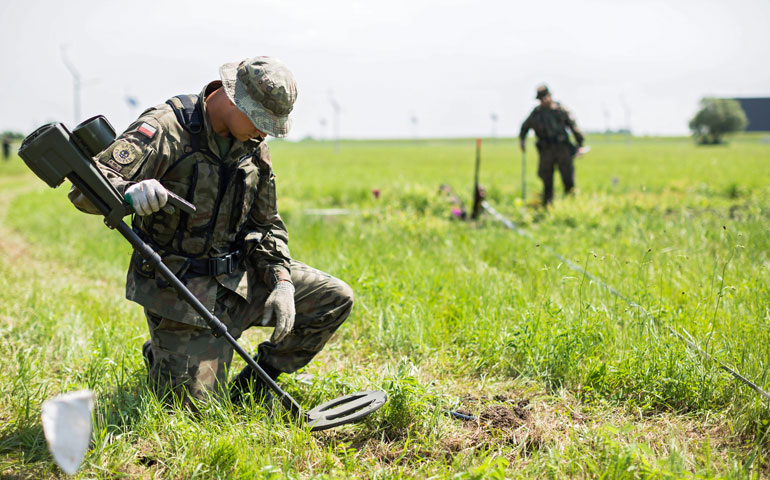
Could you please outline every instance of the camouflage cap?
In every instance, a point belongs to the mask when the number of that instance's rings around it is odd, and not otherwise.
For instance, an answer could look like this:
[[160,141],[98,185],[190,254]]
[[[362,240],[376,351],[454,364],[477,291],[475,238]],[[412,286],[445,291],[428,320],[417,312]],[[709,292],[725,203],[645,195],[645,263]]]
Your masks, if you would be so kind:
[[537,90],[536,99],[538,99],[539,100],[550,94],[548,87],[544,84],[538,86],[536,92]]
[[219,70],[224,90],[228,98],[244,113],[258,129],[274,137],[283,137],[287,135],[291,126],[291,120],[289,114],[297,97],[296,83],[290,70],[281,62],[273,57],[259,56],[244,60],[238,63],[228,63],[221,66]]

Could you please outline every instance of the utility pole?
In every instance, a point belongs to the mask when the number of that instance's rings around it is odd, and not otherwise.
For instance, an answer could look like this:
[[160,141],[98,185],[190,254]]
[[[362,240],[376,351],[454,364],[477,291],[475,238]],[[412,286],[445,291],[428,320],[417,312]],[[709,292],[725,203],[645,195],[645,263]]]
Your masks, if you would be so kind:
[[319,141],[325,140],[326,136],[326,131],[327,119],[322,117],[319,121],[321,128],[321,130],[319,136]]
[[497,136],[497,129],[498,115],[494,112],[490,114],[490,118],[492,122],[492,135],[491,133],[492,138],[496,138]]
[[340,116],[341,108],[339,104],[335,99],[331,90],[330,89],[329,94],[330,101],[333,111],[334,115],[333,122],[334,135],[335,139],[334,147],[334,151],[339,152],[340,131]]
[[610,125],[610,113],[606,105],[602,104],[603,111],[605,122],[605,138],[608,139],[610,138],[610,134],[611,130]]
[[631,134],[630,117],[631,115],[630,108],[625,99],[624,95],[621,95],[620,99],[623,107],[624,112],[625,128],[626,132],[625,133],[625,137],[626,145],[630,143]]

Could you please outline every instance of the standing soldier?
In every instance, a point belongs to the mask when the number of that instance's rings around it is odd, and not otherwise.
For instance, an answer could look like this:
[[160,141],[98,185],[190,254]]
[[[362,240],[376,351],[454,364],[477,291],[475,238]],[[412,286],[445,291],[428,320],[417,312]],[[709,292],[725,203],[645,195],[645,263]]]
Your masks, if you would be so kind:
[[[553,201],[553,176],[554,168],[557,164],[564,187],[565,194],[569,194],[574,188],[574,173],[573,160],[578,148],[582,146],[584,138],[571,113],[558,102],[553,101],[547,86],[542,85],[537,88],[536,98],[540,101],[540,105],[533,110],[522,125],[520,133],[520,148],[524,153],[526,145],[526,139],[529,129],[534,129],[538,139],[536,144],[539,152],[539,160],[538,175],[544,183],[543,204],[545,207]],[[567,127],[571,130],[575,138],[577,148],[570,142]]]
[[[97,158],[99,168],[136,210],[131,227],[162,256],[164,262],[214,315],[222,321],[236,340],[250,326],[275,327],[271,338],[259,345],[256,361],[270,377],[293,372],[307,364],[323,347],[351,311],[354,293],[345,282],[290,258],[287,230],[277,210],[275,181],[266,136],[284,137],[289,132],[291,111],[297,95],[294,77],[284,64],[270,57],[255,57],[220,67],[220,80],[209,82],[198,95],[180,95],[146,111]],[[142,348],[152,384],[159,394],[171,389],[204,401],[210,393],[224,390],[234,349],[225,339],[214,337],[203,320],[136,251],[131,259],[127,277],[126,296],[144,307],[151,339]],[[269,398],[269,389],[248,365],[231,383],[229,393],[234,402],[253,389],[258,398]],[[197,206],[193,215],[167,205],[167,190],[175,193]],[[84,212],[97,212],[74,186],[69,198]]]

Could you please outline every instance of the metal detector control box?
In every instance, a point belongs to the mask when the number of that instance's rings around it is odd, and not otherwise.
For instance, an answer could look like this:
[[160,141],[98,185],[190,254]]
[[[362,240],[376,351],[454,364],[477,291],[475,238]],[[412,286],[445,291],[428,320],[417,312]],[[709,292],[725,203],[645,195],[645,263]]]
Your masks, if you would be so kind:
[[33,172],[53,188],[58,187],[66,177],[81,191],[88,190],[102,200],[108,208],[107,223],[114,227],[125,216],[133,211],[112,184],[110,184],[92,160],[92,156],[99,153],[115,139],[115,131],[104,116],[96,116],[82,123],[72,133],[62,124],[57,122],[44,125],[25,138],[19,150],[19,155]]
[[[133,214],[133,209],[105,177],[93,161],[93,157],[108,147],[115,139],[115,131],[104,116],[99,115],[82,122],[71,132],[62,124],[57,122],[44,125],[26,137],[19,150],[19,155],[33,172],[50,186],[56,189],[66,177],[83,193],[89,192],[88,198],[96,197],[102,200],[108,211],[105,216],[108,225],[115,227],[125,215]],[[169,202],[190,214],[195,212],[196,207],[169,191]]]

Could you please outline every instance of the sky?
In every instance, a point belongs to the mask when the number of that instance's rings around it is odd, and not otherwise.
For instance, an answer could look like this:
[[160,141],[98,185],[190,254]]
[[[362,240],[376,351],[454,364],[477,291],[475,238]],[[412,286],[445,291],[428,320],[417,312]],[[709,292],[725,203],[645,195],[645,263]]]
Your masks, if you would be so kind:
[[[702,96],[739,97],[770,96],[770,0],[647,0],[443,1],[397,0],[378,2],[324,0],[114,1],[110,0],[24,1],[0,0],[0,131],[8,129],[28,133],[45,122],[60,121],[70,126],[95,114],[104,114],[120,132],[143,110],[180,93],[198,93],[208,81],[218,79],[219,65],[258,55],[277,56],[293,71],[299,88],[289,140],[308,138],[380,138],[514,136],[533,107],[536,85],[546,82],[555,98],[571,110],[584,132],[629,127],[638,135],[685,135]],[[80,117],[76,119],[73,77],[66,60],[80,76]],[[125,98],[134,97],[139,104],[132,107]]]

